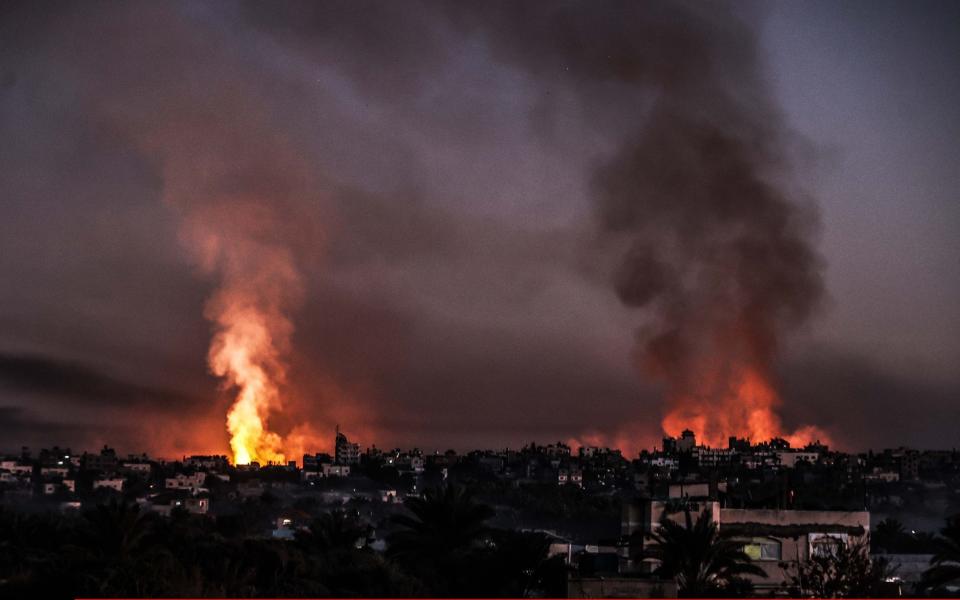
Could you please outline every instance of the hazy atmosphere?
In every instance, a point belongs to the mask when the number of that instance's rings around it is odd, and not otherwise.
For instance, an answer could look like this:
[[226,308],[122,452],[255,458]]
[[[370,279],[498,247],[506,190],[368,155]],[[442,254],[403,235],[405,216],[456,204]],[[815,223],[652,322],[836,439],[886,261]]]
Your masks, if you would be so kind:
[[[614,8],[585,12],[581,4],[455,3],[264,3],[3,2],[0,16],[0,449],[57,444],[169,455],[227,452],[249,438],[254,457],[325,448],[338,424],[362,445],[463,449],[558,441],[615,444],[632,453],[697,424],[704,439],[771,432],[851,450],[898,446],[950,448],[960,445],[960,133],[960,4],[856,2],[647,4],[628,32]],[[737,385],[735,401],[715,391]]]

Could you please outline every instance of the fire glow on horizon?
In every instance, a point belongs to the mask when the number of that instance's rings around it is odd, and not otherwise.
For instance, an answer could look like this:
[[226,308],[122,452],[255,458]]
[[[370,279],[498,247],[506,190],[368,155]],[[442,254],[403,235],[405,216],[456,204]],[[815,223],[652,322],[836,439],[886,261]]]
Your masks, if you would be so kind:
[[668,403],[670,407],[662,422],[662,429],[666,435],[677,436],[686,428],[694,431],[704,445],[722,448],[730,435],[756,441],[765,441],[777,438],[784,438],[794,447],[801,447],[814,442],[830,443],[829,436],[819,428],[810,425],[801,427],[791,433],[786,433],[776,410],[781,405],[781,399],[767,378],[755,369],[745,368],[730,376],[729,382],[716,376],[705,377],[699,394],[680,395],[669,398]]
[[195,250],[205,271],[220,273],[220,284],[205,306],[204,316],[215,325],[207,357],[211,372],[222,379],[224,389],[237,392],[225,418],[234,464],[281,463],[285,460],[284,437],[270,428],[269,417],[283,409],[282,393],[287,382],[287,360],[294,328],[288,314],[298,304],[301,294],[301,279],[290,250],[264,233],[273,230],[272,218],[255,199],[232,198],[222,201],[212,201],[203,209],[194,210],[184,222],[184,239]]
[[278,408],[280,404],[277,382],[263,365],[276,359],[269,329],[263,317],[254,310],[230,310],[217,321],[225,328],[214,337],[209,354],[209,361],[213,372],[238,388],[239,392],[227,415],[227,429],[231,435],[230,444],[235,464],[248,464],[252,462],[283,462],[284,456],[280,450],[281,440],[277,434],[266,429],[266,422],[271,408]]
[[[721,444],[728,435],[758,439],[785,437],[798,445],[824,435],[812,426],[785,435],[778,411],[782,401],[772,376],[785,338],[814,315],[823,296],[823,264],[816,247],[817,210],[794,180],[789,150],[793,137],[766,85],[758,39],[733,15],[670,3],[652,10],[625,3],[622,15],[630,18],[600,19],[599,30],[571,28],[567,24],[593,22],[590,3],[518,11],[510,5],[473,15],[495,45],[535,82],[547,56],[570,66],[562,82],[589,105],[619,107],[621,93],[597,99],[597,89],[630,90],[649,100],[642,111],[623,105],[623,133],[614,151],[591,171],[589,186],[599,244],[610,257],[597,261],[623,305],[643,312],[635,353],[644,379],[663,387],[666,407],[662,427],[670,435],[691,427],[708,443]],[[174,131],[175,147],[185,152],[165,152],[184,175],[171,204],[186,209],[193,244],[207,270],[220,275],[220,287],[207,304],[206,317],[216,326],[207,361],[211,369],[236,396],[226,418],[235,463],[279,461],[312,438],[309,423],[300,431],[289,430],[299,408],[286,405],[287,361],[293,329],[289,314],[299,306],[303,287],[293,254],[316,244],[316,235],[291,235],[304,214],[316,214],[318,191],[327,185],[314,178],[311,158],[286,135],[276,135],[272,111],[252,128],[228,121],[209,129],[206,118],[184,121],[201,125],[202,134],[190,127]],[[636,437],[638,423],[606,433],[612,440]],[[318,230],[336,226],[338,220],[316,217]],[[366,428],[376,415],[365,412],[356,421]],[[255,101],[240,114],[260,115]],[[270,418],[284,413],[271,430]]]

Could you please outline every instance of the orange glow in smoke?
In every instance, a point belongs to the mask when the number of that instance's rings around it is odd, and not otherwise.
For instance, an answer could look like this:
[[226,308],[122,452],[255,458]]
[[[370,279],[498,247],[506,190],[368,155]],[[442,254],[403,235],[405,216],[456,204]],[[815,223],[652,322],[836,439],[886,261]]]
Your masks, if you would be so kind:
[[620,430],[610,435],[594,431],[585,432],[576,436],[567,438],[565,442],[574,454],[582,447],[590,447],[609,448],[613,450],[620,450],[624,456],[633,456],[639,453],[641,449],[649,447],[652,442],[649,438],[648,431],[646,436],[636,424],[627,424]]
[[279,406],[278,384],[268,372],[266,365],[273,360],[275,353],[267,324],[262,316],[253,309],[245,309],[241,307],[227,312],[218,318],[225,328],[214,337],[209,354],[210,367],[216,375],[226,378],[230,384],[239,388],[239,393],[227,416],[227,427],[231,436],[230,443],[235,464],[278,462],[282,464],[284,457],[280,450],[281,440],[278,435],[267,430],[265,424],[270,409]]
[[800,447],[818,440],[829,444],[828,436],[816,426],[805,426],[792,433],[784,432],[781,421],[776,412],[782,401],[771,384],[769,378],[761,374],[759,370],[748,367],[731,368],[728,364],[726,369],[717,369],[706,372],[698,383],[697,392],[673,395],[668,400],[668,405],[672,407],[662,421],[663,432],[671,436],[678,436],[685,428],[694,431],[700,443],[714,447],[725,447],[729,436],[749,439],[755,443],[766,441],[777,437],[786,439],[794,447]]
[[225,389],[236,390],[235,399],[227,414],[226,422],[234,464],[284,462],[282,435],[269,428],[269,417],[283,408],[281,390],[285,389],[287,374],[287,357],[294,328],[288,315],[300,296],[300,280],[290,250],[265,238],[264,232],[271,230],[272,224],[269,217],[254,200],[233,197],[220,203],[209,201],[203,210],[195,210],[185,222],[185,238],[196,251],[205,270],[221,274],[220,286],[207,303],[204,314],[215,326],[207,358],[211,372],[222,378]]

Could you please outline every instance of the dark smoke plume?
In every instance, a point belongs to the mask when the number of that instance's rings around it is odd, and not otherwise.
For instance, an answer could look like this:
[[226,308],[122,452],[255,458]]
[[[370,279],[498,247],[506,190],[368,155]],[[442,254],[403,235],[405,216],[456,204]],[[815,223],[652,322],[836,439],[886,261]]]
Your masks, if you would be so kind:
[[[383,417],[403,429],[399,414],[418,414],[435,432],[463,427],[502,433],[506,422],[550,423],[562,413],[564,435],[595,427],[623,438],[642,430],[613,431],[628,401],[641,419],[645,389],[621,363],[624,317],[610,289],[641,318],[638,359],[646,375],[666,388],[670,434],[689,425],[709,441],[724,435],[779,434],[772,369],[783,334],[809,317],[821,295],[818,260],[809,240],[816,216],[790,185],[783,123],[764,83],[761,57],[748,6],[707,3],[625,2],[312,1],[308,2],[6,3],[0,9],[0,129],[10,140],[3,187],[27,220],[52,193],[59,211],[91,224],[92,247],[116,253],[115,262],[64,263],[76,289],[93,290],[135,279],[115,301],[129,313],[118,339],[140,331],[144,348],[162,344],[172,357],[208,334],[204,322],[181,317],[200,308],[212,279],[223,284],[206,310],[222,334],[230,298],[279,322],[265,347],[285,362],[265,361],[284,398],[259,417],[286,438],[306,438],[302,423],[341,424],[353,433]],[[206,419],[196,438],[211,450],[225,444],[221,400],[194,410]],[[596,220],[586,225],[600,242],[585,252],[581,225],[550,221],[586,196]],[[170,269],[159,287],[126,249],[132,244]],[[197,278],[181,271],[174,231],[187,238],[190,257],[207,269]],[[43,256],[44,245],[8,234],[5,256]],[[489,220],[482,210],[493,198],[524,207]],[[175,312],[157,289],[192,290]],[[153,379],[175,380],[157,360],[141,360]],[[163,310],[185,321],[176,338],[167,334]],[[51,256],[87,256],[79,239]],[[6,330],[26,326],[12,313],[0,315]],[[202,350],[192,346],[183,362],[203,364]],[[58,241],[76,237],[67,217],[62,222]],[[61,320],[79,328],[85,322],[68,311]],[[37,263],[29,262],[10,272],[30,275]],[[172,450],[200,449],[186,438]],[[585,396],[607,410],[583,408]],[[458,430],[451,443],[466,443]]]
[[[664,385],[668,403],[664,429],[675,435],[684,427],[696,428],[706,441],[717,444],[731,435],[759,438],[783,435],[776,409],[780,401],[772,374],[783,334],[807,320],[823,295],[819,260],[810,240],[817,221],[814,208],[791,185],[785,150],[788,135],[765,83],[755,26],[745,20],[744,7],[699,3],[614,1],[606,2],[499,2],[474,3],[430,2],[415,4],[354,3],[317,6],[297,3],[286,5],[295,19],[267,14],[255,4],[250,11],[269,28],[279,28],[341,59],[341,69],[366,92],[396,99],[427,82],[434,68],[446,60],[444,36],[481,38],[494,59],[522,70],[536,82],[542,96],[531,116],[548,133],[554,92],[573,93],[585,118],[610,139],[620,140],[592,175],[592,192],[601,240],[621,256],[611,275],[613,287],[624,305],[645,309],[649,319],[638,331],[640,369]],[[808,428],[791,439],[801,442],[820,432]],[[355,45],[358,40],[376,40],[369,46]]]
[[[493,40],[494,53],[539,75],[560,66],[563,80],[577,89],[589,114],[617,107],[627,139],[592,177],[600,232],[622,248],[622,258],[612,278],[615,289],[624,304],[648,309],[654,319],[639,332],[641,368],[665,384],[671,411],[664,426],[672,435],[679,426],[697,427],[709,441],[721,441],[728,435],[766,436],[782,434],[775,408],[779,401],[770,379],[783,332],[808,318],[822,296],[820,262],[810,239],[816,219],[813,209],[782,182],[790,176],[783,152],[786,134],[777,109],[764,85],[757,41],[752,30],[724,7],[667,3],[504,3],[494,12],[487,2],[476,16]],[[635,103],[626,111],[619,96]]]

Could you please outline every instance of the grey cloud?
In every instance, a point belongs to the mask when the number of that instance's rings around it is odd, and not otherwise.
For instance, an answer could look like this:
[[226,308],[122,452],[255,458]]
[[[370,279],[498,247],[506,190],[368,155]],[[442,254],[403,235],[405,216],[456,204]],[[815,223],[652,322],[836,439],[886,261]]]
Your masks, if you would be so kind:
[[76,402],[98,405],[113,405],[120,404],[133,408],[137,406],[165,405],[172,410],[181,410],[197,403],[197,398],[172,389],[156,388],[119,379],[85,365],[44,356],[0,354],[0,387],[17,392],[48,395],[69,399]]
[[[820,260],[810,243],[816,215],[791,186],[781,187],[783,122],[761,82],[762,57],[753,24],[727,6],[684,3],[478,3],[307,2],[46,4],[5,2],[0,11],[0,135],[11,142],[0,147],[0,276],[6,284],[0,292],[0,348],[9,359],[5,383],[37,395],[77,390],[90,406],[106,391],[104,418],[139,431],[141,417],[153,414],[164,426],[197,416],[215,431],[210,438],[183,436],[180,445],[221,442],[224,399],[204,367],[209,328],[201,316],[213,282],[198,270],[178,238],[179,219],[197,209],[230,217],[231,197],[270,198],[259,207],[267,224],[252,235],[290,249],[304,280],[303,303],[290,311],[295,325],[290,413],[276,417],[283,427],[313,420],[323,429],[339,417],[337,404],[351,402],[385,439],[462,446],[566,437],[588,429],[613,431],[625,420],[639,422],[650,443],[658,436],[661,390],[632,371],[630,349],[637,323],[659,318],[653,354],[682,356],[704,324],[732,307],[759,311],[758,349],[817,310]],[[790,377],[787,422],[841,423],[808,407],[819,405]],[[866,368],[841,377],[824,364],[796,368],[859,395]],[[714,274],[732,269],[738,277],[687,290],[692,264]],[[58,432],[20,417],[20,431]],[[182,192],[180,203],[162,204],[172,185]],[[950,398],[928,389],[931,407]],[[106,427],[78,421],[76,428]]]

